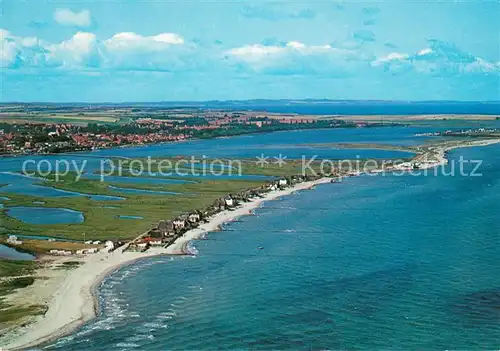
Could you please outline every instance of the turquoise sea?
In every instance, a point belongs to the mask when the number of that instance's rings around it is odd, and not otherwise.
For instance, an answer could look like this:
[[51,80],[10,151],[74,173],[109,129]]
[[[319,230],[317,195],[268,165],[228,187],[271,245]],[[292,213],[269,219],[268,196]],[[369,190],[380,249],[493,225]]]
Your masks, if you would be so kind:
[[[440,171],[450,172],[452,164],[429,176],[362,176],[348,179],[342,183],[324,185],[267,203],[252,215],[226,225],[223,231],[210,233],[206,239],[192,242],[196,257],[152,258],[121,269],[106,279],[98,289],[101,312],[99,316],[69,336],[61,338],[46,348],[66,350],[266,349],[498,349],[500,345],[500,213],[500,145],[455,150],[449,153],[450,161],[458,162],[461,156],[469,160],[484,160],[479,170],[483,176],[447,176]],[[411,138],[399,130],[400,139],[411,144]],[[468,162],[463,169],[469,173],[476,166]]]

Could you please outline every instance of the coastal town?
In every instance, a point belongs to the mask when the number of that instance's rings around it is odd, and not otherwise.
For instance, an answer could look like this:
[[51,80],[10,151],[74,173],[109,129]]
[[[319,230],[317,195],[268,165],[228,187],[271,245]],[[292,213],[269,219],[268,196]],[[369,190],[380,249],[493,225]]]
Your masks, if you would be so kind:
[[378,125],[375,123],[356,123],[346,122],[334,116],[306,116],[295,114],[273,114],[262,112],[188,109],[175,109],[129,108],[115,109],[100,107],[85,106],[54,110],[37,106],[27,112],[21,108],[0,105],[0,154],[41,154],[83,151],[124,146],[183,141],[188,139],[222,137],[242,134],[301,129],[369,127]]

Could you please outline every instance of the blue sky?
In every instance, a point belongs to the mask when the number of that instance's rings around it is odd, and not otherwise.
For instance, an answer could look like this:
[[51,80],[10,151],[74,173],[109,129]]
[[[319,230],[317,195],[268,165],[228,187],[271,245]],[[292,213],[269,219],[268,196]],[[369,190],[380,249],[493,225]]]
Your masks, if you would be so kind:
[[0,27],[1,101],[43,101],[68,102],[255,99],[304,98],[407,100],[500,100],[500,4],[495,1],[340,1],[303,2],[229,1],[151,1],[145,0],[79,1],[3,0]]

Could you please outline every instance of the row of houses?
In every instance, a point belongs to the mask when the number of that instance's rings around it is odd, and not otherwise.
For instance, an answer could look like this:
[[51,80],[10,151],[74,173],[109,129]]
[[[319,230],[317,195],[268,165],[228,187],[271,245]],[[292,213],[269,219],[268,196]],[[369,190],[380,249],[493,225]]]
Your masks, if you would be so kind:
[[57,256],[69,256],[73,255],[73,252],[68,250],[58,250],[54,249],[49,251],[49,254]]
[[77,255],[84,255],[95,254],[101,251],[110,252],[114,251],[117,248],[123,245],[124,243],[119,241],[115,242],[111,240],[108,240],[103,242],[99,240],[89,240],[85,241],[85,245],[104,245],[99,248],[95,247],[80,249],[75,251],[65,250],[58,250],[54,249],[49,251],[49,254],[59,256],[69,256],[74,254]]
[[90,249],[85,249],[77,250],[74,252],[70,250],[61,250],[53,249],[49,251],[50,256],[51,255],[60,256],[70,256],[75,254],[78,255],[82,255],[95,254],[99,252],[99,248],[88,248]]
[[283,189],[305,181],[308,181],[319,178],[319,176],[304,176],[298,175],[296,176],[287,177],[272,181],[259,187],[247,190],[234,194],[229,194],[218,199],[211,205],[202,210],[198,210],[185,214],[180,215],[172,220],[162,220],[153,228],[146,233],[143,238],[129,245],[129,249],[141,251],[146,250],[151,246],[163,246],[167,247],[186,232],[197,227],[202,223],[208,221],[209,218],[218,213],[225,210],[230,210],[237,207],[242,203],[251,201],[256,198],[262,198],[267,192]]

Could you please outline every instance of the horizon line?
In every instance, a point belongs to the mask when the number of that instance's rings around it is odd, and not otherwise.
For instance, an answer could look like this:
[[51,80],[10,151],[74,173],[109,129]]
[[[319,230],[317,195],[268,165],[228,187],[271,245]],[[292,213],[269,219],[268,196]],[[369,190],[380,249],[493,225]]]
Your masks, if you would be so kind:
[[238,103],[261,102],[284,102],[291,103],[312,102],[335,103],[394,103],[407,104],[430,103],[448,103],[465,104],[469,103],[484,104],[500,104],[500,100],[382,100],[378,100],[368,99],[364,100],[354,99],[313,99],[309,98],[289,99],[270,99],[260,98],[258,99],[238,99],[216,100],[169,100],[147,101],[72,101],[68,102],[48,101],[0,101],[0,105],[25,104],[53,104],[66,105],[70,104],[75,105],[87,105],[98,104],[107,105],[148,104],[198,104],[221,103]]

